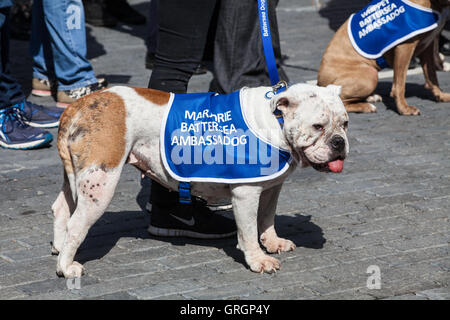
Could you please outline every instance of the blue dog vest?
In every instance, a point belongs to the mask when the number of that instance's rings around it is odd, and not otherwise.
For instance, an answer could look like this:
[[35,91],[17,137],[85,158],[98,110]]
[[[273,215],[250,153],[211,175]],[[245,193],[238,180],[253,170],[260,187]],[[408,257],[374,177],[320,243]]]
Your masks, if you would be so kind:
[[289,167],[291,160],[291,153],[287,150],[281,150],[258,137],[248,126],[241,105],[241,98],[240,91],[225,95],[211,93],[172,94],[168,109],[162,124],[160,145],[162,158],[165,168],[173,178],[181,182],[189,182],[196,181],[205,182],[234,183],[255,182],[269,180],[284,173]]
[[386,52],[398,44],[403,42],[419,34],[427,32],[434,29],[438,26],[440,18],[440,14],[430,9],[422,7],[407,0],[374,0],[358,13],[351,15],[348,25],[348,33],[352,44],[356,51],[363,56],[369,59],[375,59],[379,58]]

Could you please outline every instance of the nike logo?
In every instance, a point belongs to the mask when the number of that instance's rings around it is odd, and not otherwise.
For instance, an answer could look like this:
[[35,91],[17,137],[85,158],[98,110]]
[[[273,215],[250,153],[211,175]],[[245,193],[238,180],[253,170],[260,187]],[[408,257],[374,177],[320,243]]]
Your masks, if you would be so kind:
[[194,217],[191,217],[189,220],[181,218],[172,214],[170,214],[170,216],[189,226],[193,226],[195,223]]

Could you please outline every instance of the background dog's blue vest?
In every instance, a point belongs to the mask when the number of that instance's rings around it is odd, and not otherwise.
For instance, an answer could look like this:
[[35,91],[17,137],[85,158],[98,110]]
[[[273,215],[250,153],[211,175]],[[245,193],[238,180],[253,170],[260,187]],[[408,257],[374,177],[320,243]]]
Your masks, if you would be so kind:
[[407,0],[374,0],[363,9],[350,17],[348,28],[348,34],[353,46],[358,53],[367,58],[374,59],[381,57],[384,53],[398,44],[407,40],[417,35],[431,30],[437,27],[439,23],[440,14],[430,9],[419,6]]
[[240,90],[231,94],[221,95],[210,93],[172,94],[172,100],[162,125],[161,134],[161,153],[165,167],[171,176],[178,181],[187,182],[195,181],[233,183],[265,181],[280,175],[288,169],[291,159],[289,151],[280,149],[270,145],[255,135],[247,125],[241,106]]

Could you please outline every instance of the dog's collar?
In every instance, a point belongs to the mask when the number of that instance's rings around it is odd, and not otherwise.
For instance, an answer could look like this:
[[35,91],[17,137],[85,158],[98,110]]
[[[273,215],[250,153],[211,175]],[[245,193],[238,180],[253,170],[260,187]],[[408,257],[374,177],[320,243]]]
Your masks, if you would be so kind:
[[[270,100],[276,95],[287,90],[288,89],[288,85],[286,81],[282,80],[275,85],[271,87],[273,88],[270,91],[266,92],[265,97],[266,99]],[[282,116],[282,112],[277,108],[273,111],[273,113],[277,119],[281,128],[283,128],[284,124],[284,120]]]

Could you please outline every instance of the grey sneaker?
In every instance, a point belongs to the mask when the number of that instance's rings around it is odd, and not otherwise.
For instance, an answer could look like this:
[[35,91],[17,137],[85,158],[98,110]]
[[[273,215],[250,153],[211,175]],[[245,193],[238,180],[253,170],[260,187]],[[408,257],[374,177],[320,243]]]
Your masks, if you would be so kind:
[[93,92],[101,90],[107,87],[107,81],[103,78],[99,78],[97,82],[87,86],[75,89],[58,91],[57,94],[57,106],[64,108],[78,99],[88,95]]

